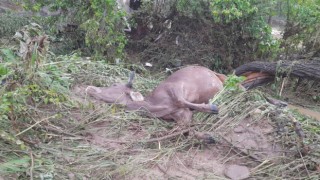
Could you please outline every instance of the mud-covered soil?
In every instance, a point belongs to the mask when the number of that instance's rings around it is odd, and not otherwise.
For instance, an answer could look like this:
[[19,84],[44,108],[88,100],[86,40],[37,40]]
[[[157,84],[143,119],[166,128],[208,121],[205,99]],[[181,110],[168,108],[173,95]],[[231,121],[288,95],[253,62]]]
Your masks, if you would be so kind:
[[[269,158],[273,158],[281,155],[280,147],[269,142],[270,138],[273,137],[269,135],[275,130],[268,123],[262,124],[257,124],[253,126],[247,126],[249,121],[250,120],[246,120],[235,128],[233,132],[226,134],[226,139],[236,145],[233,147],[228,143],[223,140],[215,145],[204,145],[204,147],[191,147],[183,151],[172,154],[165,164],[160,164],[156,163],[143,168],[147,173],[142,173],[136,172],[127,176],[131,179],[148,179],[154,177],[162,179],[172,178],[193,179],[204,178],[210,176],[225,177],[225,171],[232,165],[240,165],[248,167],[249,170],[257,165],[257,161],[261,162]],[[126,148],[126,144],[120,143],[123,141],[131,141],[145,139],[147,134],[144,130],[139,128],[139,124],[132,125],[131,129],[126,129],[127,133],[123,134],[118,137],[108,137],[108,127],[110,124],[101,122],[90,125],[86,127],[84,136],[92,145],[96,146],[100,149],[107,151],[117,151]],[[136,146],[131,149],[132,153],[131,158],[140,157],[140,153],[149,152],[142,147]],[[233,148],[240,149],[244,152],[251,152],[249,159],[245,153],[239,154],[232,150]],[[158,148],[152,149],[152,151],[161,151],[161,141],[156,143]]]
[[320,94],[319,90],[320,86],[319,82],[305,79],[298,83],[298,80],[295,78],[286,78],[277,82],[277,86],[271,85],[275,83],[275,81],[260,88],[263,91],[288,103],[290,109],[295,109],[299,112],[305,115],[316,119],[320,121]]

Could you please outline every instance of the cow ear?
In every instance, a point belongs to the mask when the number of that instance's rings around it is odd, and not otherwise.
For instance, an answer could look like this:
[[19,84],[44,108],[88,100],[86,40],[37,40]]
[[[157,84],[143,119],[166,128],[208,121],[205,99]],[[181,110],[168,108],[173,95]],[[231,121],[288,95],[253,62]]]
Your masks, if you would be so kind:
[[144,101],[144,98],[140,92],[138,92],[130,91],[130,96],[133,101]]
[[129,79],[127,84],[125,85],[129,88],[132,88],[133,86],[133,81],[135,76],[135,72],[133,71],[132,70],[129,74]]

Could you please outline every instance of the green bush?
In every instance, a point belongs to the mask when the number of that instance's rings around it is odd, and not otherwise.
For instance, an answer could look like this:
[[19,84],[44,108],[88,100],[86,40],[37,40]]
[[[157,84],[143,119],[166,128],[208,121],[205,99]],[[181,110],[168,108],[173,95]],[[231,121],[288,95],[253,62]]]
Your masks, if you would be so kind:
[[14,37],[19,43],[19,45],[12,48],[5,47],[0,49],[0,55],[2,58],[3,63],[0,64],[0,79],[1,85],[0,92],[0,126],[2,130],[12,126],[11,121],[28,122],[30,119],[28,114],[33,114],[33,109],[28,109],[29,106],[45,104],[52,104],[59,106],[66,101],[65,95],[70,84],[69,79],[61,76],[62,73],[59,67],[53,64],[51,65],[50,53],[48,50],[49,43],[46,39],[47,37],[43,32],[42,28],[37,24],[33,23],[23,27],[16,33]]
[[253,39],[252,45],[256,47],[255,53],[256,57],[261,58],[274,58],[279,49],[280,42],[271,37],[271,28],[266,21],[269,16],[273,14],[274,1],[254,0],[210,0],[210,6],[213,16],[215,22],[217,22],[235,29],[231,30],[234,31],[230,36],[233,34],[247,37]]
[[111,62],[113,58],[123,57],[123,50],[126,43],[126,38],[123,29],[124,27],[123,18],[125,14],[120,10],[118,10],[116,0],[97,0],[85,1],[63,0],[52,1],[44,0],[24,0],[24,6],[26,10],[38,11],[45,6],[50,7],[50,10],[55,11],[60,9],[62,14],[57,17],[49,17],[45,18],[45,22],[48,22],[50,27],[57,27],[69,23],[78,25],[83,32],[84,30],[84,38],[87,46],[98,59],[105,55]]
[[1,14],[0,23],[0,37],[9,37],[13,36],[16,31],[23,26],[29,23],[28,20],[29,18],[25,16],[12,13],[4,13],[6,14]]
[[287,22],[286,28],[284,33],[284,37],[286,41],[285,43],[288,51],[292,50],[296,50],[299,46],[304,45],[304,47],[299,48],[306,52],[319,51],[320,49],[320,36],[319,38],[320,30],[320,10],[319,12],[320,1],[316,0],[307,0],[303,1],[297,0],[288,0],[285,7]]

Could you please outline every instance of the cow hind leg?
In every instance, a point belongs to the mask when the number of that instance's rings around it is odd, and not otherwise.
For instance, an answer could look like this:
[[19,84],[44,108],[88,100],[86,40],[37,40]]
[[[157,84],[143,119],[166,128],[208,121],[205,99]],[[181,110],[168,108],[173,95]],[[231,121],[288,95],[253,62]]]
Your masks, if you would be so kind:
[[218,114],[219,110],[217,106],[218,105],[212,104],[197,104],[189,102],[185,100],[183,103],[185,106],[191,109],[196,110],[202,112],[207,112],[215,114]]
[[204,104],[206,103],[199,104],[193,103],[186,100],[183,96],[183,92],[182,88],[173,88],[169,90],[170,95],[175,104],[182,108],[187,108],[195,110],[201,112],[206,112],[216,114],[218,114],[219,110],[217,106],[218,105],[212,104]]

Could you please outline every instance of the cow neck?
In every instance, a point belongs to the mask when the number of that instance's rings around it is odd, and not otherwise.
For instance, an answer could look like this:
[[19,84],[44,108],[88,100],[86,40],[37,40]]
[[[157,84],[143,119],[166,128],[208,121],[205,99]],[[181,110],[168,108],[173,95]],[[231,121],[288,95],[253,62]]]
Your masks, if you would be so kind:
[[146,97],[144,101],[133,101],[131,100],[127,102],[127,109],[130,110],[135,110],[144,109],[148,111],[152,111],[152,110],[154,106],[155,105],[151,102],[153,101],[150,101],[150,98]]
[[127,102],[127,107],[126,105],[127,110],[131,111],[140,110],[146,111],[150,113],[151,115],[156,117],[160,117],[169,113],[167,113],[168,109],[160,105],[158,105],[152,101],[152,97],[146,97],[144,101],[131,101]]

